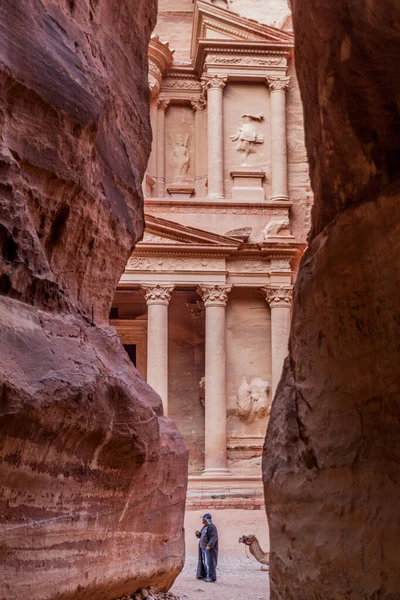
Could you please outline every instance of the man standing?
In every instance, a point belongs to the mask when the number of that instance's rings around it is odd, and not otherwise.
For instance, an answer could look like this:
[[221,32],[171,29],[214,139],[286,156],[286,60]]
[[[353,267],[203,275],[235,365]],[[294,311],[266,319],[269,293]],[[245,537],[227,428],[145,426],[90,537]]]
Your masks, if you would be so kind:
[[199,554],[197,572],[196,577],[205,581],[206,582],[216,582],[216,572],[218,557],[218,534],[216,526],[212,522],[211,514],[207,513],[202,517],[203,526],[201,531],[196,531],[195,534],[199,539]]

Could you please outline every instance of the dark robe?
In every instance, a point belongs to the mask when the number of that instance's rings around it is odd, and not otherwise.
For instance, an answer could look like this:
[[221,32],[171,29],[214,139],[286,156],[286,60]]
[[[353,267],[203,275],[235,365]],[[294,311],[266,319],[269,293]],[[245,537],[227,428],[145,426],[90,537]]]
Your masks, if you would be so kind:
[[[212,523],[203,526],[200,533],[197,537],[200,537],[203,542],[210,547],[210,551],[208,551],[210,569],[209,575],[212,580],[216,582],[216,571],[218,559],[218,534],[216,526]],[[206,571],[203,562],[202,549],[199,541],[198,554],[198,563],[196,576],[198,580],[206,578]]]

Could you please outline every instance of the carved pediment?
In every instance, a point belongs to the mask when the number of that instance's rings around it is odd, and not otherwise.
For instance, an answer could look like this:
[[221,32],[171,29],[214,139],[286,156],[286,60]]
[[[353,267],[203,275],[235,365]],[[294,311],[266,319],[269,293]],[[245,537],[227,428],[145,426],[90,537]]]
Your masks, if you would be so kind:
[[220,249],[237,247],[239,243],[237,239],[196,228],[186,226],[172,221],[146,214],[145,219],[146,227],[143,239],[137,246],[142,247],[150,245],[165,246],[178,245],[183,246],[208,246]]
[[194,18],[192,42],[192,57],[196,55],[199,42],[203,40],[225,40],[246,42],[262,42],[266,44],[289,46],[293,46],[293,34],[289,31],[285,31],[272,26],[261,24],[255,21],[244,18],[230,11],[208,3],[203,0],[198,0],[196,4]]

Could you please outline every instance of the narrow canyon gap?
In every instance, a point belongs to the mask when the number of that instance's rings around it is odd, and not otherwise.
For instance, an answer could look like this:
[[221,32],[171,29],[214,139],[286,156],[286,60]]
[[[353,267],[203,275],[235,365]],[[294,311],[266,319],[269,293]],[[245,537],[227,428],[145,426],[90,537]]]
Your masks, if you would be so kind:
[[296,283],[289,354],[274,401],[264,449],[264,480],[271,537],[271,600],[353,599],[394,599],[400,597],[400,502],[400,391],[399,368],[400,313],[399,308],[400,196],[400,126],[399,105],[400,5],[394,0],[322,0],[292,0],[297,70],[304,105],[306,143],[315,200],[309,246],[303,258]]
[[182,567],[184,555],[183,517],[187,475],[187,452],[179,432],[163,414],[160,399],[139,376],[107,321],[114,291],[134,244],[143,235],[142,181],[150,150],[148,70],[147,49],[156,18],[156,0],[91,0],[83,3],[70,0],[4,0],[0,7],[0,233],[1,251],[0,274],[0,398],[0,524],[0,597],[9,600],[112,599],[151,585],[158,590],[168,588]]

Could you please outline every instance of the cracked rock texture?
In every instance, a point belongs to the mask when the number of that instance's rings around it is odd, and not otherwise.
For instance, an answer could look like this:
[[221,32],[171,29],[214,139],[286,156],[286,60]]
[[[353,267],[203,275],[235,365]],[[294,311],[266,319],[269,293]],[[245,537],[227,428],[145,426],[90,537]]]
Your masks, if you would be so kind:
[[162,415],[161,400],[140,378],[107,321],[114,290],[132,248],[143,230],[141,182],[148,158],[151,136],[148,114],[147,45],[156,17],[156,0],[4,0],[0,4],[0,371],[0,600],[111,600],[150,586],[157,590],[168,589],[182,567],[184,554],[183,519],[187,466],[187,450],[174,425]]
[[290,350],[273,405],[265,446],[263,472],[271,537],[271,599],[278,600],[350,599],[355,600],[400,599],[400,376],[400,320],[399,297],[400,275],[400,125],[399,104],[400,6],[397,0],[292,0],[296,43],[296,64],[305,111],[306,142],[315,201],[309,245],[301,265],[295,289]]

